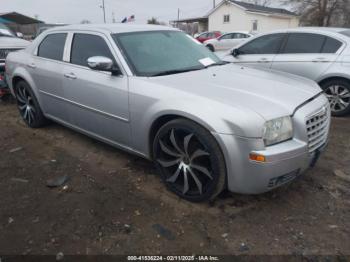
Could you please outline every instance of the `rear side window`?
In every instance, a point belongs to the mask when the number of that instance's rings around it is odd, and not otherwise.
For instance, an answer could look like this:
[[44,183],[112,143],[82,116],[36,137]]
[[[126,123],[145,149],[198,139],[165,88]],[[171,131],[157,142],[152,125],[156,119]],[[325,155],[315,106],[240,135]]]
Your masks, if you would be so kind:
[[288,54],[296,54],[300,53],[304,54],[309,53],[321,53],[326,37],[322,35],[317,34],[301,33],[293,33],[288,36],[288,39],[284,49],[283,53]]
[[63,60],[63,56],[64,50],[67,34],[63,33],[59,33],[57,34],[51,34],[45,37],[45,38],[41,43],[39,46],[38,51],[38,56],[40,57],[61,61]]
[[327,37],[323,48],[322,53],[336,53],[342,45],[342,42],[339,41],[335,39],[328,37]]
[[243,54],[277,54],[280,48],[282,43],[285,36],[285,34],[280,33],[282,34],[276,34],[266,35],[253,40],[240,48],[239,47],[239,51]]
[[88,58],[95,56],[101,56],[109,58],[115,61],[115,60],[107,44],[103,38],[99,36],[95,35],[87,34],[75,34],[73,40],[71,54],[71,63],[78,65],[84,66],[88,66],[87,62]]

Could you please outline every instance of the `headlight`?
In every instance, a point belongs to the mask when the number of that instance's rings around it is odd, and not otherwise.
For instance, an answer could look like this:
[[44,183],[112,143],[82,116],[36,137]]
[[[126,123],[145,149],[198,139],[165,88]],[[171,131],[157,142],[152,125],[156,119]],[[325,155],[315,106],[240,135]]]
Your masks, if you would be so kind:
[[290,116],[286,116],[268,121],[264,124],[263,133],[263,138],[266,146],[268,146],[276,144],[290,139],[293,137],[293,129],[292,120]]

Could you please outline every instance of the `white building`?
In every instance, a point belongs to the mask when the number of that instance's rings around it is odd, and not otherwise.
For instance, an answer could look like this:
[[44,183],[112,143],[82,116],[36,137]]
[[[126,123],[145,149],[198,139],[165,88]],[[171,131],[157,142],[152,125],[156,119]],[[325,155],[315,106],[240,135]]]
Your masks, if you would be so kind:
[[234,0],[224,0],[206,15],[202,17],[179,20],[178,23],[189,23],[198,22],[199,32],[208,31],[217,31],[228,32],[237,30],[242,31],[247,31],[263,33],[273,30],[298,27],[299,25],[299,18],[296,14],[285,9],[266,7]]

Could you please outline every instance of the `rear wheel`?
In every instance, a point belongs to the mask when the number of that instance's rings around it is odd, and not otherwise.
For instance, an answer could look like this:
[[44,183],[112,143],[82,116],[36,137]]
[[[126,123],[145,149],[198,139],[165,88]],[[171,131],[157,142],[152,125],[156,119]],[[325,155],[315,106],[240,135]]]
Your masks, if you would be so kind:
[[17,105],[21,116],[24,121],[29,127],[34,128],[38,128],[43,126],[47,124],[47,120],[44,116],[37,100],[33,92],[28,84],[24,81],[19,81],[15,87],[15,92],[17,101]]
[[325,82],[321,84],[322,89],[324,90],[327,97],[330,103],[331,110],[333,116],[343,116],[349,113],[350,113],[350,82],[341,79],[337,79],[335,80],[330,80]]
[[226,180],[226,169],[223,155],[216,141],[208,131],[199,125],[191,121],[183,119],[176,119],[164,125],[158,132],[155,138],[153,146],[153,155],[156,167],[160,173],[162,178],[168,189],[176,194],[180,197],[193,202],[199,202],[214,199],[224,189]]

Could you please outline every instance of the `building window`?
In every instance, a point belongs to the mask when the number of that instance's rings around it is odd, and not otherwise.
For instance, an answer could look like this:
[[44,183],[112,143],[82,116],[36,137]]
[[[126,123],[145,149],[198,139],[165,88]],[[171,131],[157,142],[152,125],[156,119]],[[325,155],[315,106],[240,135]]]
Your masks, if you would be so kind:
[[253,20],[252,27],[252,31],[258,31],[258,20]]
[[230,21],[230,15],[224,15],[224,20],[223,18],[224,22],[225,23],[229,23]]

